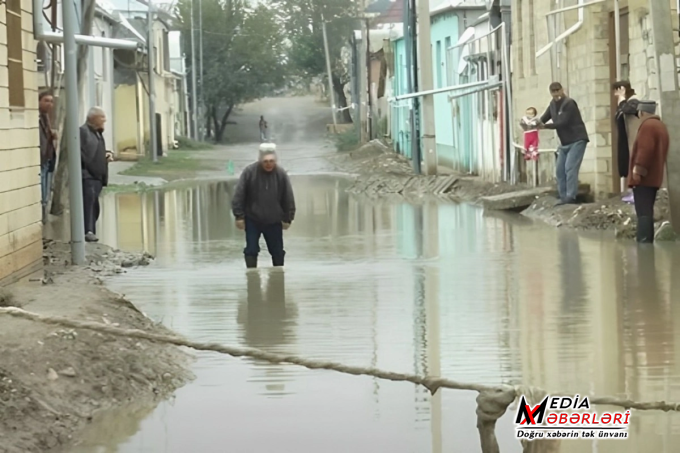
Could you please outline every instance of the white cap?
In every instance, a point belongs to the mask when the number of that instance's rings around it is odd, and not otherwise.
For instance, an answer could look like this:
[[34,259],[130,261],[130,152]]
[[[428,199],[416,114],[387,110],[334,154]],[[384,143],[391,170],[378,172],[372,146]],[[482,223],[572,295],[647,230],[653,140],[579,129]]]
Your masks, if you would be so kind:
[[262,152],[275,152],[276,150],[276,145],[273,143],[262,143],[261,145],[260,143],[259,151]]

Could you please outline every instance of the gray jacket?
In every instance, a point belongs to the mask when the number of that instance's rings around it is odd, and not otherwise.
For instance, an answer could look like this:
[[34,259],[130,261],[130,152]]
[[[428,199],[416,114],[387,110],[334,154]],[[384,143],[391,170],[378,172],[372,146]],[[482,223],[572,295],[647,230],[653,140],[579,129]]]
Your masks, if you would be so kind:
[[103,186],[107,186],[108,182],[108,162],[106,156],[106,148],[104,139],[101,131],[97,131],[87,124],[80,126],[81,167],[82,169],[82,179],[86,180],[91,179],[101,181]]
[[232,212],[238,220],[247,218],[259,224],[266,225],[282,222],[291,223],[294,219],[296,209],[292,186],[289,178],[284,169],[278,166],[271,172],[264,171],[259,162],[255,162],[244,169],[241,175],[232,200]]

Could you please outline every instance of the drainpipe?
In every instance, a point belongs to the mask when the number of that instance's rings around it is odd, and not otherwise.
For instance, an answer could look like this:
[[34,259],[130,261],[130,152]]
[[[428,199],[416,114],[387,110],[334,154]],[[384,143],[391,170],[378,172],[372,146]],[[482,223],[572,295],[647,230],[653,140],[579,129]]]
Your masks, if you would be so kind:
[[560,13],[566,12],[571,10],[578,9],[578,22],[558,36],[544,47],[536,52],[536,58],[540,57],[552,48],[557,43],[562,41],[580,29],[584,22],[584,8],[588,6],[600,3],[603,3],[607,0],[593,0],[587,3],[583,0],[578,0],[578,4],[574,6],[562,8],[557,10],[554,10],[546,14],[546,19],[550,20],[550,16]]
[[[621,64],[620,60],[621,56],[621,44],[620,9],[620,0],[615,0],[614,3],[615,7],[614,12],[615,40],[615,48],[616,53],[615,57],[616,65],[616,81],[621,80]],[[627,190],[627,183],[626,178],[622,177],[620,179],[620,189],[621,193],[625,193]]]
[[[112,48],[119,49],[135,50],[140,46],[136,41],[81,35],[75,34],[75,40],[76,44],[81,45]],[[53,43],[64,43],[64,36],[62,32],[48,31],[43,30],[42,14],[36,13],[33,16],[33,32],[35,40]],[[33,11],[37,12],[43,10],[43,5],[42,0],[33,0]]]

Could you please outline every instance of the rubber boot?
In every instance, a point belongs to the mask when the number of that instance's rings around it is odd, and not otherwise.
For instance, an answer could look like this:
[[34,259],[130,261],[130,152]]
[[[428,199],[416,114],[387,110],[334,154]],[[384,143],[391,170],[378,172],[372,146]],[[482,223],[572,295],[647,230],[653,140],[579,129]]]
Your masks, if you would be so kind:
[[638,218],[637,231],[637,242],[640,243],[650,243],[650,244],[654,242],[654,221],[653,217],[642,216]]
[[256,268],[257,266],[257,256],[251,256],[245,255],[245,260],[247,269],[248,268]]
[[284,266],[284,256],[272,256],[272,265],[275,267],[280,267]]

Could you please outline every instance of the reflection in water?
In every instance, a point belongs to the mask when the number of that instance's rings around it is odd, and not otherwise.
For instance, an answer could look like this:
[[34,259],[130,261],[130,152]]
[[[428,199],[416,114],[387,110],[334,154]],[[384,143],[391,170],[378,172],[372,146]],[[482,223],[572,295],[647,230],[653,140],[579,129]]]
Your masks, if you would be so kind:
[[[388,204],[347,195],[342,181],[325,177],[293,177],[299,211],[294,227],[285,233],[288,263],[281,273],[266,267],[247,273],[242,264],[243,233],[235,229],[229,208],[233,181],[153,194],[107,196],[100,230],[105,242],[121,248],[148,250],[159,257],[154,265],[111,280],[110,284],[133,299],[147,313],[192,339],[239,345],[347,363],[490,384],[522,382],[555,391],[619,396],[642,400],[680,400],[676,339],[680,342],[680,311],[676,305],[679,248],[637,248],[634,244],[572,234],[504,216],[488,215],[471,206]],[[431,396],[423,389],[404,384],[199,353],[195,371],[197,381],[179,391],[174,404],[165,403],[141,423],[140,431],[124,441],[94,424],[92,430],[104,444],[121,453],[220,452],[256,452],[363,452],[426,453],[480,451],[474,414],[476,394],[442,390]],[[629,441],[562,441],[559,452],[673,452],[680,441],[678,414],[635,413]],[[509,413],[498,422],[497,432],[503,453],[521,451],[514,437],[514,415]]]

